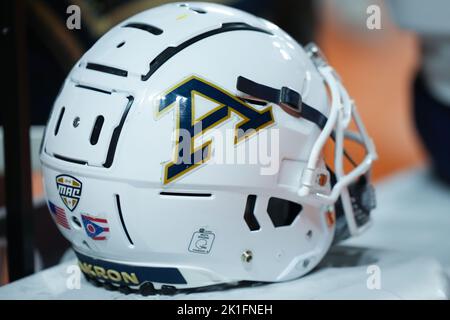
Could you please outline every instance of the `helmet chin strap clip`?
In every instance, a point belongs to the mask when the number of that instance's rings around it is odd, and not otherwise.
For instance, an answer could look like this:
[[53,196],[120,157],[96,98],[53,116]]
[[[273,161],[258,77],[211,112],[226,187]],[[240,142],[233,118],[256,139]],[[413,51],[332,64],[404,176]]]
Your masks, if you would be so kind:
[[242,76],[239,76],[237,80],[236,88],[240,91],[244,93],[257,98],[263,100],[277,104],[283,104],[287,106],[297,112],[301,113],[302,109],[302,98],[300,94],[296,91],[284,86],[280,89],[273,88],[266,85],[260,84]]
[[237,80],[236,88],[240,91],[252,97],[269,102],[288,107],[303,118],[315,124],[322,130],[328,120],[326,116],[316,109],[310,106],[303,101],[301,94],[294,90],[284,86],[278,89],[265,85],[256,82],[242,76],[239,76]]

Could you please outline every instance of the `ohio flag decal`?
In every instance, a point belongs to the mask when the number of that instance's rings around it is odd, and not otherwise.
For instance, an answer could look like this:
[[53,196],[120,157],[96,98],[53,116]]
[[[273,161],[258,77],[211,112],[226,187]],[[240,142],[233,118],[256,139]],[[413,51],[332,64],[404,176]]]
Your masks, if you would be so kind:
[[109,228],[108,223],[106,219],[93,217],[85,215],[82,214],[81,216],[84,227],[88,236],[94,240],[106,240],[109,232]]

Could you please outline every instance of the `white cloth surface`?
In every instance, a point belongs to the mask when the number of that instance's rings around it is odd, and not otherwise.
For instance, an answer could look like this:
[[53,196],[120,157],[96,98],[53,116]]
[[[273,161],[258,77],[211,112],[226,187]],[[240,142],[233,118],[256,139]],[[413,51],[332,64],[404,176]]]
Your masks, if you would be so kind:
[[[305,277],[288,282],[192,294],[180,294],[173,296],[150,296],[145,299],[349,299],[450,299],[450,188],[441,184],[433,179],[427,169],[416,169],[395,175],[377,185],[378,208],[373,213],[373,226],[365,234],[347,241],[331,250],[317,269]],[[137,294],[124,295],[116,291],[110,291],[92,286],[82,276],[80,289],[69,289],[67,283],[71,273],[67,273],[69,267],[76,264],[76,259],[69,259],[61,264],[0,288],[0,299],[143,299],[145,298]],[[379,269],[379,289],[369,289],[367,283],[371,275],[367,272],[370,265]]]

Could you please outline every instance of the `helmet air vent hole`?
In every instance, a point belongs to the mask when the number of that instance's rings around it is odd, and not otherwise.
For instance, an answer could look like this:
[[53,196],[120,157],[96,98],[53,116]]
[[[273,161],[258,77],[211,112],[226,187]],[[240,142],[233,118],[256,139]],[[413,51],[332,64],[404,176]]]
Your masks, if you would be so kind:
[[175,192],[168,192],[162,191],[161,193],[160,191],[160,196],[180,197],[196,197],[207,198],[212,196],[212,194],[210,193],[193,193]]
[[159,28],[152,25],[141,23],[129,23],[125,25],[122,27],[127,28],[133,28],[142,30],[150,33],[154,35],[159,35],[163,33],[163,30]]
[[244,219],[248,226],[251,231],[256,231],[260,229],[260,226],[254,214],[254,210],[256,201],[256,195],[250,195],[247,197],[247,201],[244,214]]
[[61,123],[64,115],[65,109],[65,107],[62,107],[62,108],[59,115],[55,128],[54,133],[55,137],[58,134],[60,126]]
[[309,259],[305,259],[303,262],[303,266],[304,268],[308,268],[309,264],[310,264],[310,260]]
[[177,6],[187,8],[190,10],[200,14],[205,14],[208,12],[204,10],[199,8],[192,7],[188,6],[190,5],[186,3],[182,3]]
[[229,22],[227,23],[222,23],[222,26],[220,28],[207,31],[194,36],[190,38],[176,46],[169,46],[165,49],[153,59],[150,63],[149,69],[146,74],[141,75],[141,80],[146,81],[164,64],[174,56],[183,50],[197,42],[209,37],[226,32],[246,30],[250,31],[259,32],[271,35],[274,35],[269,31],[252,26],[242,22]]
[[91,145],[96,145],[99,139],[99,138],[102,128],[104,121],[104,117],[100,115],[96,119],[91,133],[90,140]]
[[82,242],[83,246],[84,245],[89,249],[91,249],[88,243],[84,240]]
[[123,230],[131,246],[134,246],[134,244],[127,229],[124,218],[122,212],[120,197],[117,193],[115,196],[117,210],[118,212],[121,224],[122,224]]
[[107,94],[109,94],[110,96],[111,93],[112,92],[101,89],[97,88],[84,85],[77,84],[76,87],[79,88],[80,88],[93,91],[102,93]]
[[116,48],[121,48],[125,43],[125,41],[120,42],[119,44],[117,44]]
[[208,13],[206,11],[201,9],[195,8],[190,7],[189,9],[200,14],[204,14]]
[[87,63],[86,65],[86,69],[88,69],[96,71],[110,74],[123,77],[127,77],[128,75],[128,71],[117,68],[99,64],[95,63]]
[[72,223],[76,229],[81,229],[82,227],[81,223],[77,217],[76,216],[72,216]]
[[302,210],[302,206],[299,204],[288,200],[272,197],[269,199],[267,211],[275,228],[280,227],[291,225]]

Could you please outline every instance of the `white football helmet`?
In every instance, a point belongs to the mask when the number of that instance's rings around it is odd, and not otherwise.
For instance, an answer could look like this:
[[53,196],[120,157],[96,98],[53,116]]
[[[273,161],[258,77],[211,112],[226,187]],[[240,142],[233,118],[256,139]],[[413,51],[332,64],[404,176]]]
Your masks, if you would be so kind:
[[[173,3],[142,12],[126,20],[110,30],[80,59],[70,72],[54,104],[41,149],[44,183],[50,211],[60,231],[71,243],[85,275],[95,283],[127,292],[138,289],[143,295],[156,292],[171,293],[181,290],[242,281],[268,282],[289,280],[304,275],[318,264],[335,238],[335,230],[341,238],[345,233],[356,234],[368,225],[370,211],[375,205],[369,177],[371,165],[376,156],[374,146],[367,134],[352,101],[335,73],[313,44],[304,49],[287,34],[268,21],[229,7],[206,3]],[[271,160],[279,164],[275,172],[263,173],[268,166],[260,161],[221,162],[217,159],[221,153],[243,152],[262,135],[271,136]],[[344,172],[344,142],[347,138],[365,147],[365,157],[348,172]],[[322,149],[329,138],[335,140],[334,173],[326,165]],[[352,118],[358,131],[347,130]],[[233,139],[218,141],[230,132]]]

